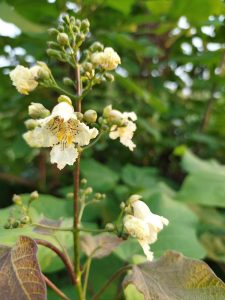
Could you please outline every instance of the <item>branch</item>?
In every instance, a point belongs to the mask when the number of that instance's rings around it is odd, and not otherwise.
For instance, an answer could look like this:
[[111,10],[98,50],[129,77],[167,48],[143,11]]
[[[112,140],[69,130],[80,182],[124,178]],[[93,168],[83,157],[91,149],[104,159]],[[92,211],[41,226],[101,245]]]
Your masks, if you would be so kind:
[[60,297],[65,300],[70,300],[55,284],[48,278],[44,275],[43,276],[46,283],[46,285],[47,285]]
[[76,280],[74,271],[73,267],[71,263],[62,251],[61,251],[55,246],[49,242],[48,241],[39,239],[35,239],[35,242],[39,245],[41,245],[50,249],[53,251],[60,257],[64,264],[67,270],[70,275],[72,283],[75,284]]

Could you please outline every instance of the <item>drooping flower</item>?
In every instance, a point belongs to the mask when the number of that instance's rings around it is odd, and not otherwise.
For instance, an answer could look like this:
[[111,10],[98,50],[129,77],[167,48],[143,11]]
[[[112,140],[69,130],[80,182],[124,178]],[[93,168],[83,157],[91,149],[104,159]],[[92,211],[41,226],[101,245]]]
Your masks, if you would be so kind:
[[157,239],[158,234],[163,228],[163,227],[168,225],[169,221],[165,218],[161,216],[155,214],[151,212],[149,208],[143,201],[139,200],[141,196],[137,195],[133,195],[130,199],[130,203],[132,207],[133,211],[132,215],[127,214],[124,218],[124,227],[126,232],[133,237],[137,239],[141,246],[148,260],[153,260],[153,254],[150,250],[150,246],[149,245],[154,243]]
[[121,143],[132,151],[136,146],[133,142],[132,140],[134,133],[136,129],[136,124],[133,122],[137,120],[137,115],[133,112],[125,112],[123,113],[117,110],[112,109],[112,106],[108,106],[107,109],[106,117],[108,120],[108,122],[112,124],[110,131],[109,136],[111,139],[115,139],[119,138]]
[[114,69],[117,68],[118,64],[122,63],[121,62],[119,55],[111,47],[107,47],[103,50],[105,51],[95,53],[91,55],[91,60],[94,65],[100,66],[104,69],[109,71]]
[[84,146],[89,144],[91,139],[95,138],[99,131],[95,128],[90,129],[87,125],[82,122],[78,120],[73,107],[70,103],[66,102],[61,102],[55,106],[50,116],[42,119],[37,120],[38,124],[36,128],[25,133],[23,136],[27,143],[32,147],[52,147],[50,154],[50,159],[51,163],[56,163],[59,169],[63,169],[67,165],[73,165],[77,158],[79,154],[78,147]]
[[36,66],[29,68],[23,67],[25,66],[18,65],[15,69],[10,72],[10,77],[12,81],[14,86],[15,86],[19,93],[26,95],[27,95],[32,91],[38,86],[38,80],[37,82],[38,77],[38,73],[41,68],[41,67],[36,65]]

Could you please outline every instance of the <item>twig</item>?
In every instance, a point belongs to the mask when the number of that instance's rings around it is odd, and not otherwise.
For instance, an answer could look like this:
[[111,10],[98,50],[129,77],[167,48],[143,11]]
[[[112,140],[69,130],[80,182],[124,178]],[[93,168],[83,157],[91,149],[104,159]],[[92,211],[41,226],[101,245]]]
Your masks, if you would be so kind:
[[37,239],[35,239],[35,242],[39,245],[45,246],[53,251],[60,257],[64,264],[71,278],[72,283],[75,284],[76,280],[74,270],[72,265],[71,264],[71,263],[65,255],[64,253],[51,243],[45,240]]
[[43,276],[45,281],[48,286],[60,297],[65,300],[70,300],[55,284],[48,278],[44,275]]

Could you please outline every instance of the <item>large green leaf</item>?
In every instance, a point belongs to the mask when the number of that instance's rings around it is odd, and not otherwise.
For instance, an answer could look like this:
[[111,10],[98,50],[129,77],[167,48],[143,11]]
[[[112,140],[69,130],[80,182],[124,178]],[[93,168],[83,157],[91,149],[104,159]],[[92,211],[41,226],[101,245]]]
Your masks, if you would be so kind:
[[182,159],[182,165],[184,169],[188,174],[184,181],[180,190],[177,195],[177,199],[184,202],[191,203],[200,204],[204,205],[211,206],[225,207],[225,197],[224,199],[225,191],[225,166],[221,165],[214,160],[210,161],[205,161],[200,159],[190,152],[186,151]]
[[131,284],[135,285],[139,292],[143,294],[145,300],[151,300],[155,299],[162,300],[188,300],[192,299],[205,300],[221,300],[225,299],[225,285],[213,272],[208,266],[207,264],[201,261],[190,259],[176,252],[168,252],[159,260],[133,267],[133,272],[126,277],[124,281],[124,286]]

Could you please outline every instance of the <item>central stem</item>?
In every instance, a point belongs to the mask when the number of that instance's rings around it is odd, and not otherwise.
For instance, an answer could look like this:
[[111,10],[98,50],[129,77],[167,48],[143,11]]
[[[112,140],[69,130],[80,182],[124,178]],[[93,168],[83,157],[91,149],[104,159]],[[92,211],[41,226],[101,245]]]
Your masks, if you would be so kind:
[[[74,229],[75,229],[73,234],[74,240],[74,268],[76,276],[76,284],[79,297],[80,300],[84,300],[84,296],[82,286],[81,278],[80,257],[80,242],[79,231],[77,230],[79,227],[79,195],[80,173],[80,154],[77,159],[74,174]],[[77,96],[80,97],[82,93],[82,89],[80,77],[80,67],[77,63],[76,72],[76,86]],[[77,109],[76,107],[77,112],[81,112],[81,99],[77,100]]]

